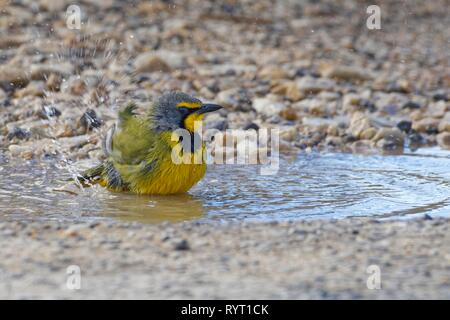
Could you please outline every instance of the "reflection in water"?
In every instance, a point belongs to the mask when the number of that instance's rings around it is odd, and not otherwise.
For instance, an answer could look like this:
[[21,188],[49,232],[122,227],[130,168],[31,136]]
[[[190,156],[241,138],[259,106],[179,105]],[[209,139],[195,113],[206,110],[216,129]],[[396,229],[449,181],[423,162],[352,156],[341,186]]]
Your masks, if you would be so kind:
[[102,202],[104,209],[104,214],[121,220],[130,221],[137,221],[143,223],[155,223],[164,221],[176,222],[197,219],[202,217],[204,213],[204,209],[202,199],[196,197],[189,194],[185,194],[165,196],[139,196],[132,194],[115,195]]
[[86,221],[116,219],[146,223],[169,221],[175,222],[195,219],[201,221],[306,219],[315,218],[340,218],[356,216],[397,217],[410,217],[424,214],[448,216],[450,212],[450,152],[437,149],[424,149],[417,152],[400,156],[360,156],[348,154],[302,154],[294,159],[283,159],[280,163],[280,171],[274,176],[261,176],[256,166],[218,165],[209,167],[206,177],[187,194],[168,196],[139,196],[128,193],[113,193],[99,187],[82,190],[75,189],[75,194],[55,192],[54,188],[62,185],[58,180],[68,176],[67,170],[56,169],[52,162],[40,162],[0,163],[0,219],[35,220],[77,220]]

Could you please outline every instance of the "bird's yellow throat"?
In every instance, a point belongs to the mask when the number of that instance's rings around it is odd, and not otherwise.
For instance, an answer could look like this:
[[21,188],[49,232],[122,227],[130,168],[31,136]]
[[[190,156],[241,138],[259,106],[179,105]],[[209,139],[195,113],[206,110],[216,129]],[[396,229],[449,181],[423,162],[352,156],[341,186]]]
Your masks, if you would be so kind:
[[195,130],[195,125],[198,120],[197,126],[201,125],[201,121],[202,121],[205,115],[206,114],[199,114],[194,112],[186,117],[184,120],[184,127],[191,132],[194,132]]

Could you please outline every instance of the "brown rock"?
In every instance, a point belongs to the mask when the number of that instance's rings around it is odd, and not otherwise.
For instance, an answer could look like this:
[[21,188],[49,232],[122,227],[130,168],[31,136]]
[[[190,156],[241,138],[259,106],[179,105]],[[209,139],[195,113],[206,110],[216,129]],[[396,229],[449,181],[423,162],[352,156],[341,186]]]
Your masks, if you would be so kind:
[[166,51],[160,51],[153,51],[141,53],[134,62],[134,67],[136,72],[169,72],[174,69],[181,69],[185,67],[187,63],[183,55],[176,52]]
[[366,129],[360,134],[360,138],[364,140],[370,140],[375,137],[375,136],[377,133],[377,129],[372,127],[367,129]]
[[373,140],[378,141],[382,139],[390,139],[399,140],[404,140],[404,135],[399,129],[395,128],[392,129],[388,128],[382,128],[380,129],[379,129],[375,136],[374,135]]
[[45,86],[43,82],[41,81],[32,81],[26,87],[15,92],[14,95],[17,98],[22,98],[28,96],[34,96],[41,97],[45,96]]
[[73,73],[74,69],[72,65],[68,63],[57,64],[53,64],[47,63],[49,64],[40,64],[30,65],[31,80],[47,80],[51,74],[55,74],[63,77],[67,77]]
[[377,142],[377,146],[386,154],[402,154],[404,149],[404,145],[405,137],[403,133],[398,129],[391,129],[381,128],[376,135],[373,140]]
[[153,52],[147,52],[142,54],[137,57],[134,64],[136,72],[140,73],[145,72],[170,72],[171,69],[167,62],[158,56]]
[[439,125],[438,130],[439,128],[439,132],[450,132],[450,112],[447,112],[446,114],[440,122]]
[[437,141],[438,145],[445,149],[449,149],[450,151],[450,132],[444,132],[437,135]]
[[327,135],[330,136],[337,136],[339,135],[339,131],[337,126],[335,125],[329,125],[327,129]]
[[298,119],[297,111],[290,107],[289,107],[284,109],[280,112],[280,116],[286,120],[291,121],[299,120]]
[[62,77],[60,75],[52,73],[48,78],[46,84],[48,89],[52,91],[58,91],[60,90],[60,86],[62,81]]
[[440,121],[439,119],[431,118],[426,118],[416,121],[414,121],[412,127],[413,129],[419,132],[432,134],[438,132]]
[[5,65],[6,66],[0,66],[0,83],[12,84],[18,86],[24,86],[28,84],[29,80],[26,74],[23,70],[22,68]]
[[317,93],[323,91],[332,91],[335,87],[335,82],[329,79],[320,79],[307,76],[306,76],[301,78],[301,79],[297,81],[297,85],[299,90],[307,94],[312,94]]
[[295,82],[292,82],[288,84],[286,88],[286,97],[290,100],[294,102],[298,101],[304,98],[304,95],[302,91],[300,91],[300,90]]
[[355,112],[352,116],[351,120],[350,121],[349,131],[351,135],[357,138],[359,138],[362,133],[363,132],[368,129],[371,128],[370,120],[369,119],[364,113],[360,112]]
[[322,66],[320,71],[322,76],[328,78],[343,80],[350,81],[361,81],[373,79],[368,70],[362,69],[355,67],[343,66],[327,65]]
[[266,66],[268,67],[264,67],[259,73],[259,75],[262,79],[271,80],[276,80],[288,78],[284,70],[279,67],[275,66]]

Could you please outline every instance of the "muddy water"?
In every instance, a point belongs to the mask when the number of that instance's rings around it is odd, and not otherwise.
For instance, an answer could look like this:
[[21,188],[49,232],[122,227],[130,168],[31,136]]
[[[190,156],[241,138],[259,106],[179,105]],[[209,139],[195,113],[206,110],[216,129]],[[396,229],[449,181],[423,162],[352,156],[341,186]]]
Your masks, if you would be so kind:
[[359,216],[369,216],[379,218],[400,218],[420,216],[426,214],[433,216],[450,216],[450,152],[433,148],[398,156],[362,156],[347,154],[302,154],[294,158],[281,160],[279,172],[275,175],[260,175],[257,166],[217,165],[209,167],[207,175],[189,194],[172,196],[137,196],[132,194],[112,193],[97,187],[71,194],[53,191],[55,187],[61,186],[61,179],[69,177],[70,168],[58,166],[51,161],[13,163],[4,161],[0,163],[0,220],[59,220],[88,221],[115,219],[153,223],[164,221],[179,221],[195,219],[201,221],[262,220],[328,218],[341,218]]

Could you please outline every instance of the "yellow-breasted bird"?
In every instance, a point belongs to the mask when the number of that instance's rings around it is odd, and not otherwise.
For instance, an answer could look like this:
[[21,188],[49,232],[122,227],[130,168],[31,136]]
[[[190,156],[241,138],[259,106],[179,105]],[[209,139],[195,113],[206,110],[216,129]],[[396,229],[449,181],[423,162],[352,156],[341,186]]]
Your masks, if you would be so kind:
[[[202,120],[206,113],[218,110],[223,107],[213,104],[204,104],[199,100],[181,92],[172,92],[162,95],[144,116],[140,116],[135,113],[136,105],[130,102],[120,113],[118,125],[111,129],[104,141],[104,148],[108,158],[101,164],[82,173],[77,179],[84,185],[98,184],[113,191],[129,191],[139,194],[173,194],[186,192],[202,178],[206,171],[206,163],[175,163],[172,159],[172,149],[179,141],[172,141],[172,134],[174,130],[187,129],[193,139],[194,133],[194,123]],[[196,152],[204,152],[205,146],[203,141],[200,146],[194,148],[194,143],[190,152],[193,156]]]

